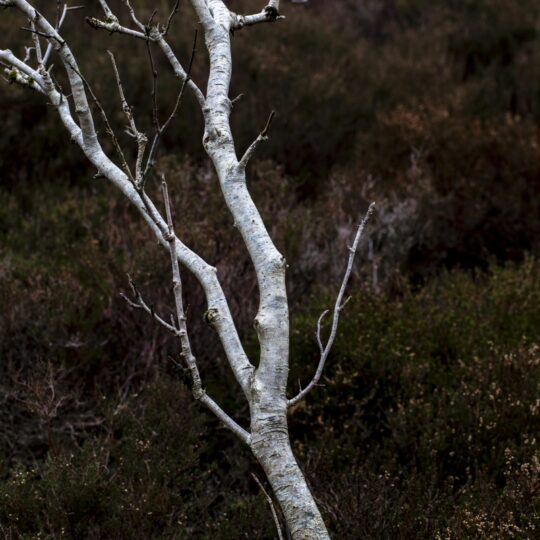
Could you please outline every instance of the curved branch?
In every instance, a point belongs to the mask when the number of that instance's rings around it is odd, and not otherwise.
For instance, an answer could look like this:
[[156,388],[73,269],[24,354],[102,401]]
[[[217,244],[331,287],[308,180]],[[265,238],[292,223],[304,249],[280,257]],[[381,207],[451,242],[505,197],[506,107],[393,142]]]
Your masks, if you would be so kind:
[[53,47],[58,53],[62,61],[67,72],[77,115],[79,119],[79,123],[85,145],[93,151],[98,151],[99,146],[92,116],[87,99],[83,80],[80,75],[76,60],[70,49],[54,27],[31,5],[25,0],[13,0],[13,5],[28,17],[35,25],[38,31],[45,36]]
[[371,203],[365,216],[357,230],[353,244],[349,249],[349,256],[346,269],[334,308],[331,332],[329,338],[325,347],[323,348],[321,336],[321,323],[323,318],[328,314],[328,310],[322,313],[317,324],[317,341],[321,352],[321,356],[319,362],[315,375],[310,383],[293,398],[287,401],[289,407],[297,403],[304,398],[307,393],[319,382],[327,359],[334,342],[337,332],[340,314],[347,302],[343,300],[344,296],[352,270],[357,248],[362,237],[365,227],[374,211],[375,207],[375,203]]
[[245,169],[249,161],[260,143],[268,139],[268,132],[272,122],[275,115],[275,111],[271,111],[271,112],[265,126],[253,143],[250,145],[239,162],[239,166],[244,169]]

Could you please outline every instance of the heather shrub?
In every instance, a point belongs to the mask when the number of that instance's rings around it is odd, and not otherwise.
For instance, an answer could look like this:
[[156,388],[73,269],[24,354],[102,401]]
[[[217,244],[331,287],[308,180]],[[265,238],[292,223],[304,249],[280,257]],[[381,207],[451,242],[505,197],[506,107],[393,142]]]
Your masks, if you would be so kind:
[[[491,267],[489,273],[473,276],[459,272],[445,274],[418,291],[402,282],[401,290],[376,294],[357,285],[343,315],[343,323],[322,386],[291,412],[291,430],[296,449],[317,492],[333,533],[340,538],[489,538],[500,537],[533,538],[539,519],[538,499],[538,386],[540,363],[538,343],[540,282],[538,264],[531,259],[521,266]],[[97,538],[272,538],[274,531],[269,508],[250,474],[259,472],[239,443],[193,402],[180,374],[171,368],[172,342],[165,337],[163,346],[151,355],[156,368],[151,378],[132,382],[131,391],[98,393],[107,387],[106,380],[96,379],[97,398],[90,408],[97,425],[74,432],[60,428],[63,421],[75,426],[89,413],[66,406],[49,426],[43,422],[34,429],[49,433],[35,459],[3,461],[0,494],[0,524],[12,535],[43,535]],[[312,334],[319,312],[333,296],[321,289],[316,295],[307,295],[294,320],[291,381],[306,380],[313,373],[318,353]],[[209,377],[213,395],[225,406],[234,407],[228,388]],[[144,345],[146,338],[143,334],[132,336],[134,350]],[[244,423],[247,416],[241,412],[236,416]],[[104,376],[110,367],[101,366]],[[60,396],[67,390],[58,386]]]
[[[294,195],[289,211],[324,206],[328,193],[328,181],[338,179],[349,198],[367,195],[388,206],[384,201],[407,201],[405,233],[387,248],[374,241],[374,254],[385,261],[391,253],[392,264],[422,280],[445,267],[486,267],[490,258],[519,261],[527,251],[537,251],[539,234],[538,181],[538,81],[529,75],[539,68],[538,5],[533,0],[464,2],[441,2],[373,0],[359,6],[346,0],[335,5],[313,0],[303,7],[285,4],[289,22],[261,29],[262,35],[239,31],[233,39],[236,64],[232,90],[245,95],[234,107],[232,118],[239,154],[251,142],[273,108],[278,112],[269,143],[260,148],[262,157],[280,165]],[[0,184],[7,189],[48,179],[69,185],[85,183],[94,173],[73,147],[65,148],[66,134],[39,97],[14,87],[1,87],[3,131],[0,137]],[[135,108],[141,129],[150,131],[152,112],[146,46],[85,28],[81,12],[76,12],[66,25],[66,34],[80,55],[81,65],[129,153],[136,149],[123,131],[123,119],[115,92],[108,92],[109,62],[105,49],[113,49],[121,62],[128,100]],[[163,142],[163,154],[187,154],[197,167],[205,160],[200,143],[203,124],[188,94],[183,107]],[[160,74],[158,89],[161,116],[165,116],[179,89],[160,53],[154,59]],[[182,59],[190,54],[192,36],[189,25],[170,36]],[[207,70],[203,54],[198,54],[194,67],[195,80]],[[95,48],[105,52],[95,58],[84,45],[90,35]],[[8,26],[10,12],[6,12],[6,39],[12,41],[17,30]],[[248,9],[252,3],[238,0],[232,7],[241,11]],[[337,221],[338,228],[348,223],[343,218]],[[358,204],[348,218],[359,214]],[[28,160],[27,149],[32,147],[32,159]]]
[[[538,404],[539,356],[538,265],[532,260],[520,267],[491,268],[490,273],[471,276],[457,272],[445,275],[416,292],[406,288],[393,298],[376,296],[366,291],[357,293],[349,303],[322,389],[292,413],[291,429],[300,451],[309,459],[313,477],[322,492],[325,477],[332,487],[326,500],[340,538],[433,538],[436,533],[448,538],[507,537],[532,538],[539,519],[538,501],[534,494],[538,486]],[[291,381],[305,380],[317,361],[317,347],[310,335],[324,303],[314,299],[317,309],[296,326]]]
[[[204,425],[205,415],[197,414],[190,392],[178,382],[165,377],[148,386],[140,393],[123,402],[108,399],[104,406],[105,418],[99,432],[79,445],[67,443],[48,455],[44,461],[37,464],[16,466],[0,489],[0,522],[5,533],[14,537],[37,535],[58,538],[211,538],[222,526],[227,515],[228,492],[237,481],[222,469],[226,447],[211,451],[204,442],[211,431]],[[264,506],[254,498],[234,503],[235,511],[241,512],[245,506],[258,513],[261,524],[268,522]]]

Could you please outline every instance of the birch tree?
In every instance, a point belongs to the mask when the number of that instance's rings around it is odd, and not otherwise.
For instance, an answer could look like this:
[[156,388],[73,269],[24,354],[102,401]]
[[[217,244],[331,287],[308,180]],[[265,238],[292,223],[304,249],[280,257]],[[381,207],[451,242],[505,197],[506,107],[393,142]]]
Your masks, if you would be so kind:
[[[232,71],[231,36],[234,31],[283,20],[279,0],[269,0],[260,12],[244,15],[231,11],[224,0],[188,0],[204,36],[209,62],[209,75],[204,89],[190,77],[191,65],[183,66],[167,39],[179,7],[179,0],[175,0],[166,19],[158,21],[154,12],[149,21],[142,22],[129,0],[122,0],[125,21],[121,21],[106,0],[99,0],[100,14],[86,19],[91,28],[125,35],[126,39],[142,40],[163,54],[179,82],[179,94],[170,117],[163,125],[155,124],[155,134],[149,137],[138,129],[134,113],[127,101],[122,87],[121,72],[111,52],[111,80],[117,88],[128,131],[138,147],[135,163],[129,163],[96,96],[79,68],[76,56],[62,35],[62,26],[73,7],[56,2],[56,15],[48,17],[27,0],[0,0],[0,7],[15,9],[28,24],[27,31],[29,39],[24,55],[16,55],[9,49],[0,50],[5,79],[38,92],[55,111],[73,141],[102,176],[115,185],[138,211],[170,256],[176,313],[171,322],[156,314],[132,282],[132,296],[124,298],[132,307],[146,311],[155,321],[168,329],[179,341],[182,362],[191,375],[193,396],[241,440],[261,465],[284,517],[288,531],[294,540],[328,539],[329,535],[312,493],[291,449],[287,421],[287,410],[306,396],[318,383],[335,337],[356,250],[373,205],[359,225],[349,251],[344,277],[332,312],[329,338],[323,343],[321,328],[326,312],[319,319],[316,335],[320,351],[320,359],[313,379],[295,396],[287,398],[287,380],[289,368],[289,312],[285,279],[286,261],[274,244],[248,190],[246,169],[258,146],[267,138],[273,114],[248,148],[238,158],[230,123],[233,104],[229,96]],[[259,359],[248,358],[240,339],[215,267],[183,243],[175,232],[167,184],[155,167],[159,143],[164,131],[174,118],[185,91],[193,92],[204,120],[202,143],[213,165],[227,207],[248,251],[256,273],[260,300],[254,323],[260,346]],[[201,284],[207,301],[206,319],[219,337],[231,370],[249,406],[250,426],[242,426],[205,391],[191,344],[183,304],[181,268],[191,272]],[[148,179],[157,177],[162,184],[163,201],[153,201],[145,189]],[[53,55],[66,72],[69,88],[63,89],[52,74],[51,61]],[[112,137],[115,154],[111,157],[104,152],[102,136]],[[107,127],[105,135],[99,136],[95,126],[96,111]]]

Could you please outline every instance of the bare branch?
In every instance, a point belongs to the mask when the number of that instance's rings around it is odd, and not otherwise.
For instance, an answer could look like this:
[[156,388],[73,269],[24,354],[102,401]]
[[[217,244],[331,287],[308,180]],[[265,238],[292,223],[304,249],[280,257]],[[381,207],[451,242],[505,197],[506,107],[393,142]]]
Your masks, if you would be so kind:
[[34,45],[34,49],[38,66],[42,66],[43,64],[43,58],[40,41],[39,40],[39,36],[37,35],[35,26],[34,21],[30,20],[31,29],[33,30],[33,34],[32,34]]
[[192,352],[189,337],[187,331],[187,326],[182,297],[182,285],[178,260],[176,253],[176,237],[174,229],[171,206],[166,181],[162,180],[162,189],[165,205],[167,219],[168,235],[166,239],[169,245],[173,278],[173,291],[175,299],[177,321],[178,327],[178,335],[181,345],[181,355],[190,371],[193,384],[192,391],[195,398],[207,406],[225,425],[239,436],[246,444],[250,444],[250,435],[244,430],[211,399],[206,393],[203,388],[201,379],[196,360]]
[[[153,306],[147,304],[129,274],[128,277],[134,300],[121,293],[121,297],[134,309],[140,309],[144,311],[181,341],[182,350],[181,355],[188,366],[193,382],[192,390],[194,397],[212,411],[224,425],[234,433],[245,443],[249,446],[251,438],[250,434],[235,422],[213,399],[208,396],[203,388],[195,358],[192,354],[187,331],[181,295],[181,281],[174,282],[174,291],[177,308],[178,328],[174,324],[170,324],[154,312]],[[179,275],[178,260],[176,254],[175,247],[170,247],[171,259],[174,273]],[[168,223],[173,224],[169,205],[167,205]],[[176,242],[174,232],[171,232],[170,246]],[[168,193],[165,198],[168,202]]]
[[128,104],[123,89],[120,76],[114,56],[112,52],[108,51],[112,64],[121,100],[122,108],[126,116],[129,126],[127,133],[135,139],[137,143],[137,154],[135,170],[135,176],[134,181],[137,188],[142,187],[143,177],[142,167],[146,145],[148,141],[146,135],[138,130],[131,107]]
[[160,127],[158,115],[157,96],[157,89],[158,73],[154,61],[150,44],[147,40],[146,44],[152,76],[152,90],[151,94],[152,100],[152,118],[154,127],[156,131],[159,131]]
[[251,434],[245,430],[240,426],[211,398],[203,391],[202,395],[198,398],[200,402],[204,404],[209,410],[213,412],[218,419],[230,430],[234,433],[248,446],[251,444]]
[[272,513],[278,535],[279,540],[284,540],[281,528],[281,525],[271,497],[266,490],[261,482],[255,474],[251,473],[252,478],[253,478],[260,488],[268,502]]
[[[156,160],[157,151],[163,135],[171,123],[177,112],[180,106],[185,89],[190,80],[190,75],[196,51],[196,47],[198,32],[195,31],[192,50],[187,72],[182,84],[173,109],[165,123],[161,127],[157,115],[157,106],[155,92],[155,87],[152,94],[154,107],[154,123],[156,127],[156,132],[150,150],[143,176],[143,182],[145,181],[148,175],[154,167]],[[153,64],[152,62],[152,67],[154,72]]]
[[96,156],[101,153],[91,112],[88,103],[85,91],[85,84],[77,66],[76,59],[64,40],[44,16],[39,13],[30,3],[25,0],[13,0],[13,4],[29,19],[34,22],[38,35],[47,38],[59,55],[67,72],[74,102],[75,102],[75,111],[78,117],[81,131],[82,140],[87,150],[87,155]]
[[163,37],[167,35],[171,25],[173,19],[178,12],[179,10],[179,6],[180,0],[175,0],[175,3],[173,8],[169,16],[165,27],[162,33]]
[[268,132],[274,117],[275,117],[275,111],[271,111],[265,126],[256,139],[248,148],[241,159],[239,163],[239,168],[245,169],[250,159],[254,153],[260,142],[268,140]]
[[328,310],[323,311],[319,317],[317,324],[316,337],[319,348],[321,355],[321,357],[324,353],[324,347],[322,342],[321,333],[321,327],[323,319],[330,313],[330,310],[326,309]]
[[375,203],[371,203],[365,216],[357,230],[353,244],[349,248],[349,254],[347,266],[334,308],[331,331],[326,345],[323,349],[321,335],[321,323],[328,311],[323,312],[318,321],[317,326],[317,340],[321,351],[321,355],[315,375],[310,383],[292,399],[288,400],[289,407],[297,403],[304,398],[307,393],[318,383],[321,377],[324,367],[326,361],[336,337],[340,314],[348,300],[343,301],[344,296],[352,270],[356,252],[359,243],[362,237],[365,227],[374,211],[375,207]]
[[8,81],[32,88],[33,89],[45,93],[45,84],[42,76],[35,70],[26,63],[17,58],[10,50],[0,50],[0,60],[6,67],[5,71]]
[[106,1],[104,0],[98,0],[104,12],[106,17],[111,20],[117,20],[116,16],[113,13],[110,9]]
[[231,107],[234,107],[244,96],[244,94],[243,93],[239,93],[236,97],[231,100]]
[[85,20],[92,28],[99,29],[104,29],[112,33],[119,33],[147,41],[150,38],[143,25],[142,31],[134,30],[124,26],[120,25],[118,19],[111,10],[105,0],[99,0],[101,6],[105,15],[105,21],[94,17],[86,17]]
[[280,4],[279,0],[269,0],[267,6],[259,13],[251,15],[246,15],[232,14],[233,20],[231,27],[231,30],[239,30],[246,26],[251,26],[262,23],[273,22],[285,19],[285,17],[279,13],[279,6]]
[[127,7],[131,17],[136,26],[142,31],[145,32],[147,31],[147,27],[138,19],[133,8],[130,3],[129,0],[123,0],[123,2],[126,6]]
[[[76,6],[67,6],[67,4],[64,4],[62,11],[58,11],[57,15],[57,19],[55,25],[55,30],[59,31],[63,24],[65,20],[66,16],[69,11],[73,11],[85,8],[85,6],[80,5]],[[52,44],[49,43],[46,50],[45,54],[43,56],[43,64],[46,65],[51,55],[53,48]],[[58,2],[58,7],[60,6],[60,2]]]
[[174,335],[178,337],[179,333],[178,329],[174,326],[166,321],[154,312],[153,306],[149,306],[144,300],[136,285],[128,274],[129,283],[134,299],[132,301],[125,293],[120,293],[120,295],[132,309],[141,309],[151,316],[155,320]]
[[[63,23],[68,10],[67,4],[64,4],[63,10],[62,10],[61,14],[57,13],[57,20],[54,28],[58,31],[61,27]],[[52,43],[48,43],[46,51],[43,57],[43,64],[46,65],[51,55],[53,48]],[[57,8],[58,8],[60,4],[58,1]]]
[[121,25],[116,21],[113,20],[109,21],[103,21],[97,18],[93,17],[88,17],[84,19],[92,28],[99,29],[104,29],[112,33],[118,33],[123,34],[140,39],[145,40],[145,41],[149,39],[145,33],[134,30]]
[[120,159],[122,167],[131,182],[136,186],[136,180],[132,173],[120,144],[110,123],[107,115],[104,109],[96,95],[93,91],[90,85],[83,75],[80,72],[76,71],[77,74],[90,95],[94,103],[98,109],[106,127],[106,132],[109,136]]
[[[186,84],[194,94],[202,110],[204,110],[206,106],[206,99],[203,93],[191,78],[188,72],[185,71],[178,59],[169,45],[163,37],[160,35],[156,37],[156,42],[164,53],[177,77],[186,82]],[[194,54],[192,50],[192,56]]]

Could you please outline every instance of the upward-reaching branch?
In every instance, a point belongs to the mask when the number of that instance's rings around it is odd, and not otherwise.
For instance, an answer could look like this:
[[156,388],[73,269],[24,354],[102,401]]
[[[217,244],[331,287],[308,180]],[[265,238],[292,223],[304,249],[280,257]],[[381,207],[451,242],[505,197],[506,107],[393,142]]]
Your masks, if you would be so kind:
[[156,90],[155,89],[155,81],[158,74],[155,71],[151,54],[149,49],[150,58],[152,63],[152,71],[157,74],[153,75],[154,79],[153,96],[152,94],[153,104],[153,109],[154,121],[156,132],[154,136],[143,175],[143,183],[155,165],[157,151],[162,137],[176,115],[182,100],[186,86],[191,79],[190,75],[193,63],[195,57],[198,32],[195,31],[192,50],[187,72],[186,77],[183,81],[172,111],[164,124],[160,125],[158,117]]
[[62,61],[67,72],[75,106],[75,111],[78,117],[82,135],[85,145],[94,151],[98,151],[99,146],[92,116],[86,95],[84,83],[82,78],[75,58],[65,41],[47,19],[43,16],[31,5],[25,0],[13,0],[13,5],[23,12],[35,25],[36,31],[48,39],[53,48],[57,51]]
[[162,190],[165,206],[167,219],[168,235],[166,239],[169,244],[173,281],[173,290],[175,301],[178,330],[178,334],[181,345],[181,355],[191,374],[192,380],[192,392],[195,398],[211,410],[223,423],[227,427],[232,431],[239,436],[239,438],[249,445],[251,439],[250,435],[217,405],[217,403],[208,396],[202,386],[202,382],[196,360],[192,352],[191,346],[187,330],[187,323],[183,305],[182,290],[182,284],[178,259],[176,255],[176,237],[174,230],[171,206],[166,182],[163,179],[162,186]]
[[179,9],[180,0],[175,0],[175,3],[173,8],[172,11],[171,11],[164,29],[161,36],[165,37],[168,33],[173,19],[176,15],[178,13]]
[[361,239],[366,226],[375,208],[375,204],[371,203],[365,216],[358,227],[352,246],[349,247],[349,255],[346,269],[334,308],[331,330],[326,346],[323,347],[321,335],[321,325],[323,318],[327,315],[328,310],[322,313],[317,324],[317,341],[320,349],[321,355],[315,375],[309,384],[293,398],[288,401],[289,407],[297,403],[304,398],[307,393],[319,382],[327,359],[333,345],[337,332],[340,314],[347,301],[343,299],[352,270],[357,248]]
[[114,56],[112,52],[108,51],[111,61],[116,79],[121,101],[122,109],[127,119],[129,127],[126,131],[132,137],[136,140],[137,146],[137,155],[135,169],[135,175],[134,182],[137,189],[141,188],[143,184],[143,161],[146,147],[148,140],[145,134],[138,130],[131,107],[129,106],[125,97],[121,80]]
[[239,166],[244,169],[247,165],[249,161],[254,153],[260,142],[268,140],[268,132],[273,120],[275,115],[275,111],[271,111],[265,126],[256,139],[248,148],[239,163]]

